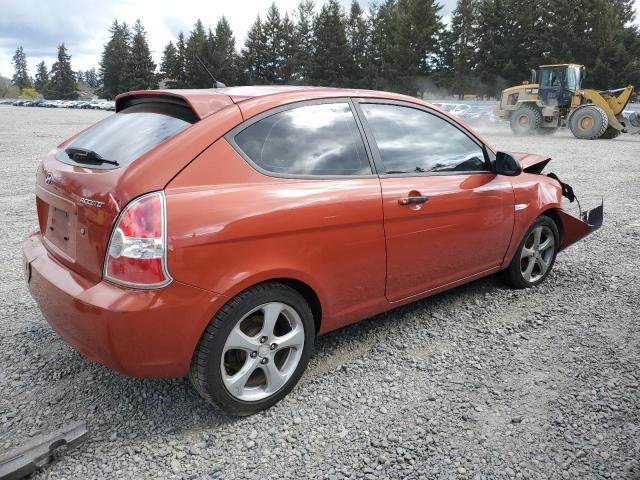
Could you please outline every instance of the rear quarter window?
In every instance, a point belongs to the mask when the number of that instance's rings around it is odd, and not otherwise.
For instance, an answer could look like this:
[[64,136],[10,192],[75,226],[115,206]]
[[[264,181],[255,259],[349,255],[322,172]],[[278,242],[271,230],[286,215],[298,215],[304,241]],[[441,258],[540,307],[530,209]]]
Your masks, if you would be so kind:
[[[197,118],[191,110],[179,105],[146,103],[134,105],[108,117],[88,129],[67,145],[65,149],[77,149],[95,152],[103,159],[116,162],[121,166],[126,165],[196,122]],[[65,151],[61,149],[56,158],[66,163],[76,164]],[[90,164],[80,163],[82,167],[101,168],[115,168],[112,164]]]
[[347,102],[309,105],[302,106],[275,113],[252,123],[233,136],[232,141],[250,162],[260,170],[279,175],[309,175],[314,176],[343,175],[364,175],[372,173],[362,137],[359,130],[349,104]]

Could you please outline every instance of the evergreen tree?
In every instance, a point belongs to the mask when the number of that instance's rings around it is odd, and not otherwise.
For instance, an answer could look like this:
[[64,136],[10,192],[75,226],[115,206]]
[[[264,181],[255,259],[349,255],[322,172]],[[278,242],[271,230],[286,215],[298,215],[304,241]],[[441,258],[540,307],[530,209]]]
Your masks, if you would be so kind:
[[82,70],[78,70],[76,73],[76,76],[77,82],[85,82],[84,72]]
[[242,67],[246,83],[251,84],[265,84],[266,57],[265,53],[266,49],[266,43],[261,20],[259,14],[256,19],[248,31],[242,53]]
[[621,87],[629,83],[637,82],[640,78],[639,61],[639,33],[634,24],[635,14],[632,0],[565,0],[557,9],[545,10],[545,20],[549,27],[545,60],[549,62],[574,62],[584,64],[588,71],[586,85],[600,89]]
[[351,54],[347,39],[344,15],[337,0],[329,0],[322,7],[314,22],[315,44],[315,49],[310,71],[312,82],[319,85],[336,86],[345,86],[351,61]]
[[185,62],[185,88],[211,88],[213,81],[203,66],[203,63],[209,71],[213,69],[212,60],[211,39],[211,35],[207,36],[203,23],[199,18],[194,25],[194,29],[191,31],[184,50]]
[[67,52],[63,42],[58,48],[57,60],[52,66],[50,74],[50,78],[47,90],[49,97],[53,99],[60,99],[71,100],[78,99],[77,84],[75,76],[71,66],[71,57]]
[[16,51],[12,59],[15,70],[12,81],[14,85],[15,85],[21,90],[25,88],[30,88],[32,85],[31,79],[28,72],[27,59],[22,46],[19,46]]
[[168,88],[180,88],[178,81],[181,75],[181,65],[178,56],[178,51],[171,40],[163,51],[160,69],[162,77],[166,82]]
[[370,34],[369,47],[369,52],[367,64],[367,76],[369,79],[371,87],[375,89],[380,89],[391,88],[393,81],[393,74],[389,73],[392,67],[394,61],[392,47],[394,43],[394,14],[395,6],[393,0],[387,0],[385,3],[378,7],[374,5],[370,8],[369,17],[369,30]]
[[176,86],[172,88],[186,88],[187,84],[186,61],[186,57],[187,53],[186,40],[183,32],[180,32],[176,44],[177,54],[179,69],[179,74],[176,80]]
[[237,63],[237,56],[235,48],[235,39],[230,24],[224,16],[216,23],[215,34],[215,39],[213,51],[213,63],[214,67],[213,74],[217,80],[228,85],[232,85],[237,84],[238,80]]
[[453,72],[450,85],[453,92],[457,94],[459,99],[463,101],[465,93],[469,92],[473,84],[473,76],[475,72],[478,22],[477,0],[459,0],[452,16],[450,31],[445,35],[446,47],[446,53],[449,57],[447,64]]
[[35,78],[34,87],[44,98],[48,95],[47,91],[49,80],[49,73],[46,65],[44,61],[41,61],[36,68],[36,73]]
[[106,98],[111,99],[117,95],[128,90],[126,70],[127,66],[127,62],[130,50],[130,33],[126,23],[119,24],[115,19],[109,30],[111,34],[111,38],[104,48],[102,55],[99,69],[102,86],[100,94]]
[[513,58],[510,58],[512,47],[506,44],[510,36],[507,30],[508,21],[506,7],[503,0],[481,0],[478,9],[479,18],[478,23],[478,65],[477,70],[483,85],[483,93],[494,97],[499,95],[500,91],[508,85],[515,84]]
[[314,33],[313,29],[314,19],[314,4],[312,0],[302,0],[298,5],[296,15],[296,20],[292,40],[293,44],[292,49],[291,70],[292,74],[291,82],[306,84],[309,82],[309,72],[314,52]]
[[[543,62],[543,57],[549,35],[547,23],[544,19],[545,12],[549,7],[544,0],[524,4],[516,0],[480,0],[478,5],[477,52],[477,71],[484,85],[483,92],[496,97],[505,86],[518,84],[530,78],[530,70]],[[553,9],[562,7],[559,2]]]
[[356,88],[368,87],[370,82],[366,74],[368,58],[369,31],[367,21],[361,8],[357,0],[353,0],[351,6],[346,26],[346,30],[351,56],[351,64],[348,71],[347,85]]
[[146,36],[146,33],[139,19],[134,23],[131,45],[125,66],[125,82],[129,90],[141,90],[158,88],[155,73],[156,64],[153,61]]
[[438,52],[438,44],[443,28],[440,13],[441,7],[435,0],[398,0],[395,6],[393,18],[394,30],[394,41],[391,50],[390,69],[388,73],[392,82],[393,89],[410,95],[417,95],[421,89],[424,78],[432,72],[432,59]]
[[287,84],[295,82],[295,75],[297,68],[296,63],[296,50],[297,52],[295,35],[296,35],[294,23],[286,12],[282,19],[282,27],[281,31],[282,43],[281,53],[282,57],[281,72],[281,82]]
[[92,67],[92,68],[86,71],[85,72],[85,80],[88,85],[93,88],[97,88],[99,87],[99,83],[97,74],[95,68]]
[[264,77],[265,83],[270,84],[283,83],[282,74],[282,70],[285,62],[283,48],[284,50],[283,25],[279,10],[273,2],[268,9],[265,21],[262,28],[265,45],[264,56],[264,68],[265,66]]

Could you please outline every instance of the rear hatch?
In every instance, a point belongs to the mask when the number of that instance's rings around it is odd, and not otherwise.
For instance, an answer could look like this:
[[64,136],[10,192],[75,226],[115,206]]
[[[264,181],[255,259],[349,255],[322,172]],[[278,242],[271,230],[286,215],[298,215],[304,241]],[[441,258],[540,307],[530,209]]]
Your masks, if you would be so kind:
[[[47,155],[37,173],[36,200],[39,225],[45,247],[57,260],[88,279],[97,281],[102,278],[105,251],[114,224],[119,213],[130,200],[148,192],[161,189],[214,139],[204,139],[198,134],[193,142],[189,130],[196,128],[200,118],[187,100],[178,96],[156,92],[144,92],[119,98],[117,102],[116,113],[66,141]],[[220,95],[218,101],[220,109],[232,103],[228,97]]]

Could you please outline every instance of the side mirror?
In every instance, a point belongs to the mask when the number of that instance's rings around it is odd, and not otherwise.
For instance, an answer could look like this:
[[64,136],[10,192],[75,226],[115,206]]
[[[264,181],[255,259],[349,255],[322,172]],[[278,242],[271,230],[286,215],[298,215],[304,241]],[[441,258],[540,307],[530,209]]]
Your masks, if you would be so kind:
[[497,152],[495,162],[495,170],[497,174],[508,176],[517,176],[522,172],[522,168],[519,162],[512,154],[505,152]]

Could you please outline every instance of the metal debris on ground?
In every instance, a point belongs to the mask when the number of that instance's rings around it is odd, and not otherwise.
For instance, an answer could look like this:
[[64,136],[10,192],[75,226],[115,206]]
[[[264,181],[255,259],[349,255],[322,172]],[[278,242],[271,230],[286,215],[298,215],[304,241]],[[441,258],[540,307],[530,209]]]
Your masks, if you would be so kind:
[[55,450],[61,446],[73,447],[85,439],[87,435],[88,431],[84,422],[77,422],[50,433],[40,435],[32,439],[24,445],[13,450],[4,455],[0,456],[0,480],[11,480],[23,478],[49,463]]

